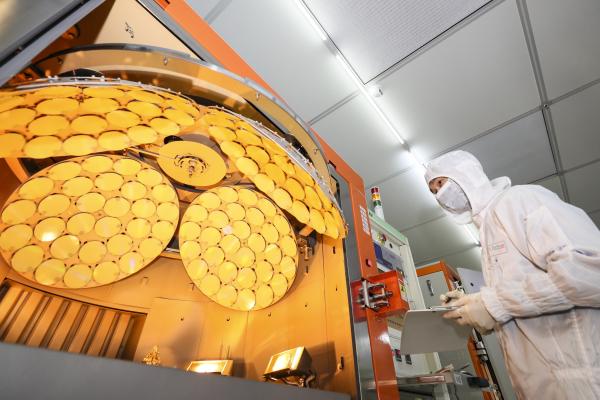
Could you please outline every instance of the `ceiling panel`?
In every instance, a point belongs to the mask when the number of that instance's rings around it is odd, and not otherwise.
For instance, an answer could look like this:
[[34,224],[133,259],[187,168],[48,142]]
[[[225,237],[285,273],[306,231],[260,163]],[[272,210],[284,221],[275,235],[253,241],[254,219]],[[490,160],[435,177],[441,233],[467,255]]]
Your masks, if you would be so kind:
[[563,100],[551,106],[552,115],[561,159],[565,169],[569,169],[593,160],[600,158],[600,114],[598,105],[600,104],[600,83]]
[[548,178],[536,183],[537,184],[544,187],[549,190],[555,193],[564,201],[564,195],[560,181],[560,179],[557,175],[552,177]]
[[[186,2],[200,15],[205,18],[221,0],[186,0]],[[224,2],[228,2],[228,0],[223,0]]]
[[600,2],[596,0],[527,0],[527,5],[544,80],[549,98],[553,99],[561,95],[600,77],[600,22]]
[[455,254],[441,257],[447,264],[455,268],[466,268],[481,271],[481,248],[477,246],[462,252]]
[[424,178],[422,170],[418,168],[413,168],[379,184],[383,207],[387,222],[402,232],[407,228],[411,227],[428,220],[444,215],[443,211],[429,190]]
[[212,21],[213,28],[292,108],[305,121],[310,120],[355,90],[352,82],[326,46],[306,20],[292,1],[268,0],[257,1],[235,0]]
[[566,173],[565,177],[567,184],[567,188],[571,202],[575,205],[582,208],[589,213],[600,209],[600,186],[598,182],[600,174],[600,161],[585,167]]
[[418,155],[426,159],[536,107],[540,102],[516,5],[514,0],[503,2],[379,82],[385,94],[377,100],[404,135]]
[[472,153],[480,160],[486,173],[491,179],[501,176],[509,176],[514,184],[525,184],[543,178],[556,173],[554,162],[543,118],[541,112],[537,112],[526,117],[520,119],[461,147],[461,149]]
[[415,1],[378,0],[375,7],[372,2],[361,0],[304,0],[324,28],[364,81],[368,81],[434,38],[488,2],[490,0],[467,0],[453,1],[439,0]]
[[409,240],[415,264],[419,264],[432,259],[457,252],[457,250],[464,249],[473,244],[473,242],[469,235],[463,227],[458,225],[449,217],[443,217],[436,220],[402,232]]
[[405,150],[404,151],[395,137],[376,114],[363,96],[357,96],[313,125],[313,127],[325,140],[363,179],[366,186],[408,166],[412,165],[412,161]]

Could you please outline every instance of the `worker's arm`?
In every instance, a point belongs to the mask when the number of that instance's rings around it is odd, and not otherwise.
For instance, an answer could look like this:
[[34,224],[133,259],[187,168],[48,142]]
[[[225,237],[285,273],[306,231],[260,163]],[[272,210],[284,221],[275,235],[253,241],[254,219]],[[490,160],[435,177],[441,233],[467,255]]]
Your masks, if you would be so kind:
[[[600,245],[600,233],[591,220],[582,212],[556,198],[545,198],[526,198],[527,207],[522,207],[523,212],[513,211],[514,216],[504,227],[508,234],[522,241],[519,246],[521,253],[525,255],[539,268],[546,273],[538,274],[527,274],[519,281],[503,281],[491,288],[482,288],[482,298],[487,309],[496,320],[502,323],[514,317],[527,317],[567,310],[577,306],[582,307],[600,307]],[[515,209],[524,204],[522,197],[515,202]]]

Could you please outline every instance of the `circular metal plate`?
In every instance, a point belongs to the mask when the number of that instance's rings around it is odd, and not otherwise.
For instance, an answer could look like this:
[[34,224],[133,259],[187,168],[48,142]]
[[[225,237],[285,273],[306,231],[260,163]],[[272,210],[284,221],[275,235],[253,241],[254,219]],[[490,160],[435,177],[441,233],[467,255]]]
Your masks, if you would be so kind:
[[159,151],[158,164],[165,173],[177,181],[189,185],[201,187],[211,186],[221,181],[225,176],[227,168],[223,159],[218,153],[209,147],[199,143],[188,141],[173,141],[161,147]]
[[[295,278],[295,270],[298,257],[295,235],[282,211],[270,200],[259,192],[246,188],[235,186],[228,186],[209,190],[198,196],[187,209],[183,216],[179,236],[182,260],[191,279],[205,295],[225,307],[246,311],[267,307],[283,297]],[[279,274],[280,278],[275,281],[276,292],[270,286],[275,273],[273,267],[281,262],[284,255],[294,264],[293,274],[288,265],[286,275]]]
[[[25,277],[45,285],[69,288],[94,287],[123,279],[142,268],[158,256],[173,236],[179,216],[178,198],[168,179],[150,166],[138,160],[119,156],[103,155],[70,159],[44,169],[23,183],[8,199],[0,214],[0,252],[9,264]],[[67,107],[69,102],[54,102],[43,107]]]
[[133,145],[146,144],[162,144],[165,136],[190,131],[197,122],[200,116],[197,105],[193,101],[159,88],[146,85],[106,80],[102,81],[84,80],[75,81],[69,78],[38,82],[34,86],[23,85],[4,96],[0,112],[0,156],[40,158],[70,155],[78,156],[97,152],[121,150]]

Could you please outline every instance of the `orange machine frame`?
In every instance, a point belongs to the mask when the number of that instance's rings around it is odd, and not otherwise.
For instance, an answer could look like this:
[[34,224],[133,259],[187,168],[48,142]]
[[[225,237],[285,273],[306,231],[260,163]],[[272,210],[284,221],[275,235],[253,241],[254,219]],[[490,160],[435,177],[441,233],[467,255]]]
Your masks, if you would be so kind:
[[[210,26],[183,0],[155,0],[174,21],[196,40],[225,68],[241,76],[253,80],[275,95],[281,98]],[[374,311],[367,309],[367,322],[371,346],[373,367],[377,397],[382,400],[394,400],[399,398],[394,367],[389,344],[386,338],[388,329],[386,319],[376,315]],[[366,211],[367,207],[363,180],[339,155],[316,134],[327,158],[339,175],[345,179],[349,187],[354,221],[361,221],[361,208]],[[362,278],[367,278],[377,273],[374,249],[371,237],[361,229],[356,229],[355,233],[358,246]]]
[[[421,268],[417,269],[417,275],[418,277],[429,275],[438,272],[442,272],[443,274],[449,290],[454,290],[453,282],[460,280],[457,272],[442,260],[434,264]],[[474,338],[471,338],[467,343],[467,347],[471,358],[476,375],[487,379],[491,381],[490,376],[484,363],[482,363],[477,354]],[[483,396],[485,400],[493,400],[492,394],[488,392],[482,392]]]

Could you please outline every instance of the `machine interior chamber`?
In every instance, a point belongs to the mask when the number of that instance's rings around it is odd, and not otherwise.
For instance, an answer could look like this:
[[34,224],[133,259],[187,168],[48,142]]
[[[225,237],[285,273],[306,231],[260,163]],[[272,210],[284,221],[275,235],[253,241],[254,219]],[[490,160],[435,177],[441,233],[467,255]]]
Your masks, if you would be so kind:
[[2,162],[1,267],[0,334],[3,341],[97,356],[142,361],[157,345],[162,365],[184,369],[196,360],[233,360],[232,375],[260,381],[272,355],[302,346],[310,354],[313,387],[357,396],[358,389],[343,238],[348,234],[344,214],[337,203],[338,183],[332,176],[322,148],[309,128],[281,101],[254,83],[214,65],[196,42],[190,46],[186,36],[153,17],[153,4],[131,0],[105,1],[40,50],[34,59],[6,82],[0,98],[0,152],[7,160]]

